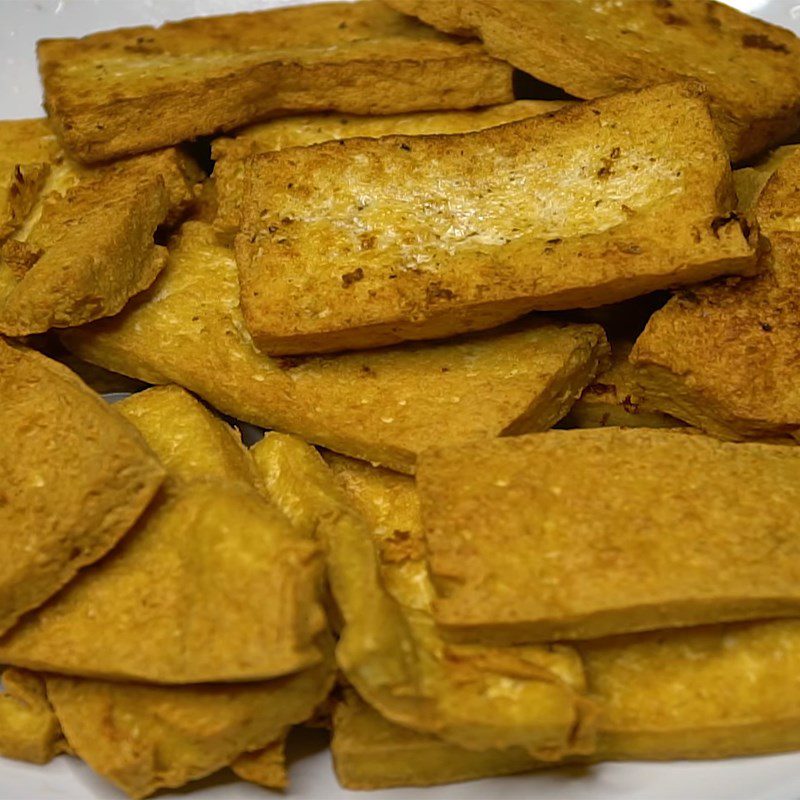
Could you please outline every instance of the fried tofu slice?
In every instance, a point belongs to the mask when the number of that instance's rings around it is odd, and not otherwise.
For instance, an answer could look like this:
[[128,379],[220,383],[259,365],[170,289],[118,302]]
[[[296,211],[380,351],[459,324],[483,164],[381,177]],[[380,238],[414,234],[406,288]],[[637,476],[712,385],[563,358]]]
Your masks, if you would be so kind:
[[800,698],[796,679],[800,655],[800,625],[797,620],[772,621],[711,626],[679,631],[661,631],[579,644],[591,691],[601,708],[597,758],[605,760],[658,760],[722,758],[797,750],[800,745]]
[[[234,763],[244,771],[277,783],[280,766],[275,740],[282,739],[290,725],[307,720],[330,690],[334,676],[331,657],[321,663],[290,676],[269,681],[211,685],[171,687],[53,676],[46,676],[47,692],[72,749],[95,771],[134,798],[143,798],[162,788],[180,787]],[[258,748],[259,759],[245,755]],[[268,773],[267,756],[272,757],[272,771]]]
[[0,122],[0,243],[21,226],[36,203],[46,184],[53,165],[61,155],[61,148],[54,134],[44,119],[24,119],[20,120],[7,120]]
[[244,318],[256,346],[267,354],[292,354],[366,348],[490,328],[531,311],[593,307],[726,274],[755,274],[757,256],[732,208],[735,202],[727,155],[698,85],[675,83],[567,107],[555,113],[471,133],[441,136],[352,139],[255,155],[246,163],[242,229],[235,242]]
[[521,748],[502,750],[469,750],[435,736],[406,728],[388,721],[350,689],[335,707],[331,747],[335,771],[340,784],[346,789],[367,790],[407,786],[428,786],[459,782],[528,771],[542,764]]
[[161,224],[175,222],[192,201],[200,169],[186,156],[173,149],[94,169],[83,168],[65,157],[54,167],[39,203],[32,206],[24,225],[0,248],[0,334],[22,336],[75,325],[118,313],[131,297],[149,287],[166,262],[166,249],[155,244],[154,235]]
[[37,607],[74,579],[80,570],[104,556],[129,532],[156,494],[164,478],[164,471],[137,431],[65,367],[33,351],[10,346],[0,339],[0,496],[0,549],[4,555],[0,564],[0,633],[5,633],[26,612]]
[[34,673],[7,667],[2,673],[3,691],[0,695],[0,756],[44,765],[67,748],[59,723],[47,697],[43,679]]
[[441,344],[311,359],[272,359],[254,350],[239,308],[236,265],[229,249],[219,244],[209,224],[186,223],[171,247],[169,263],[153,287],[116,318],[64,333],[62,338],[68,348],[85,360],[150,383],[176,383],[188,388],[225,413],[259,426],[292,432],[331,449],[411,472],[418,452],[437,441],[454,443],[481,436],[497,436],[548,428],[563,416],[594,375],[608,348],[601,327],[590,325],[567,325],[531,320],[520,327]]
[[[0,662],[67,675],[171,684],[260,680],[294,673],[321,661],[316,639],[324,627],[324,615],[317,596],[322,564],[316,544],[298,538],[286,517],[274,504],[266,502],[246,477],[251,473],[248,457],[224,426],[195,400],[176,402],[173,389],[156,389],[135,396],[116,405],[141,432],[167,466],[169,478],[158,499],[121,546],[93,570],[88,569],[35,614],[29,615],[0,640]],[[147,629],[147,637],[132,636],[133,630]],[[176,413],[165,413],[165,404]]]
[[761,259],[766,272],[755,280],[727,282],[680,292],[660,311],[654,315],[637,341],[631,356],[637,384],[658,408],[721,438],[735,440],[800,435],[800,385],[796,379],[800,336],[800,148],[794,148],[768,163],[764,171],[775,168],[751,211],[769,247]]
[[302,525],[315,528],[325,547],[331,591],[343,621],[336,655],[339,668],[365,699],[392,721],[435,734],[471,749],[518,746],[551,761],[569,753],[593,750],[593,706],[582,697],[583,679],[581,663],[572,650],[560,647],[503,649],[475,647],[446,647],[437,633],[430,611],[431,590],[427,578],[414,483],[410,478],[339,457],[333,460],[333,469],[347,492],[343,491],[316,452],[297,438],[271,433],[252,450],[265,475],[284,474],[279,490],[267,483],[271,495],[284,498],[278,502],[302,519]]
[[250,753],[243,754],[231,764],[231,768],[238,777],[249,782],[271,789],[283,791],[288,788],[289,779],[287,770],[285,748],[286,742],[285,737],[281,737],[263,749]]
[[418,481],[430,566],[437,592],[434,608],[437,622],[455,639],[506,642],[588,639],[614,634],[725,621],[797,615],[800,550],[800,449],[762,444],[735,445],[700,435],[640,428],[557,431],[427,451],[419,462]]
[[39,69],[44,87],[46,109],[68,150],[81,160],[94,163],[236,128],[262,119],[289,113],[333,110],[357,114],[388,114],[421,110],[468,108],[512,101],[512,69],[507,63],[489,57],[480,44],[447,37],[372,0],[358,3],[331,3],[171,22],[159,28],[139,27],[98,33],[79,39],[42,40],[38,46]]
[[634,369],[628,359],[633,343],[625,340],[616,340],[613,345],[611,365],[597,376],[594,382],[587,386],[560,425],[565,428],[626,427],[661,428],[675,428],[684,425],[681,421],[657,410],[650,405],[634,380]]
[[261,153],[337,140],[359,137],[379,138],[390,135],[426,135],[459,133],[483,129],[554,111],[564,106],[566,102],[552,101],[522,100],[486,108],[452,111],[423,112],[382,116],[364,116],[333,114],[319,114],[270,120],[244,129],[231,137],[220,137],[212,142],[212,157],[215,161],[214,176],[218,204],[215,227],[222,233],[230,237],[239,231],[246,158]]
[[747,213],[753,211],[761,192],[768,181],[781,164],[800,149],[800,145],[788,145],[774,149],[758,162],[750,166],[734,170],[732,174],[738,199],[738,210]]
[[712,100],[712,112],[734,161],[746,159],[785,140],[800,127],[800,44],[792,32],[739,12],[722,3],[691,0],[619,0],[612,4],[578,0],[505,0],[501,5],[491,0],[387,0],[390,7],[414,15],[443,31],[480,37],[490,53],[545,82],[559,87],[579,98],[592,98],[688,77],[698,79],[707,86]]

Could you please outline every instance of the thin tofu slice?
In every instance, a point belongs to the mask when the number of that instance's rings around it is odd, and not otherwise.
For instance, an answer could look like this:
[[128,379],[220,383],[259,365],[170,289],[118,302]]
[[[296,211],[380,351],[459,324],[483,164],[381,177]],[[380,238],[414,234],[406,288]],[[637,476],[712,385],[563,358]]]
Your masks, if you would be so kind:
[[765,273],[754,280],[726,282],[679,292],[662,310],[654,314],[631,354],[636,383],[656,407],[724,439],[737,439],[800,436],[800,382],[797,377],[800,344],[800,148],[786,149],[779,157],[770,160],[766,169],[775,168],[750,213],[754,216],[768,245],[761,260]]
[[787,139],[800,126],[800,44],[792,32],[739,12],[722,3],[691,0],[618,0],[611,4],[581,0],[503,0],[502,4],[489,0],[388,0],[389,6],[414,15],[446,32],[480,36],[489,52],[548,83],[561,87],[578,98],[592,98],[688,77],[704,82],[712,98],[712,111],[734,161],[743,160]]
[[272,359],[259,353],[252,344],[239,308],[237,270],[231,251],[218,242],[210,225],[187,222],[171,245],[169,263],[153,287],[116,318],[63,333],[66,346],[86,360],[151,383],[173,382],[188,388],[225,413],[254,424],[290,432],[331,449],[408,472],[413,470],[417,452],[437,442],[455,443],[481,436],[498,436],[548,428],[562,417],[593,377],[608,348],[601,327],[593,325],[569,325],[531,320],[520,327],[444,343],[332,357]]
[[457,109],[512,101],[512,67],[488,56],[480,44],[443,35],[372,0],[358,3],[328,3],[167,23],[159,28],[141,27],[102,32],[79,39],[41,40],[38,55],[47,111],[69,152],[86,162],[116,158],[243,126],[263,118],[289,113],[333,110],[358,114],[384,114],[433,109]]
[[[149,287],[165,264],[166,250],[155,243],[154,236],[159,226],[175,224],[192,202],[201,171],[191,159],[173,148],[97,168],[84,168],[61,153],[55,156],[35,201],[25,205],[26,217],[15,218],[15,231],[0,247],[0,333],[10,336],[23,336],[78,325],[119,312],[131,297]],[[16,123],[0,123],[0,138],[5,127]]]
[[568,107],[555,113],[476,132],[446,136],[353,139],[256,155],[247,162],[241,234],[235,239],[244,317],[257,348],[272,355],[361,349],[417,339],[432,339],[492,327],[531,311],[592,307],[726,274],[754,274],[757,257],[732,209],[735,202],[727,154],[697,84],[675,83]]
[[554,111],[564,106],[566,102],[552,101],[522,100],[486,108],[377,116],[342,115],[329,113],[270,120],[244,129],[231,137],[220,137],[212,143],[212,156],[215,160],[214,175],[218,206],[214,227],[227,236],[233,236],[241,228],[241,209],[246,158],[261,153],[337,140],[361,137],[378,138],[390,135],[425,135],[458,133],[479,130]]
[[761,444],[737,445],[682,432],[636,429],[564,430],[428,451],[421,459],[418,482],[431,569],[437,591],[435,618],[454,639],[513,642],[595,638],[606,635],[725,621],[798,615],[800,601],[800,449]]
[[0,634],[9,630],[26,611],[36,608],[74,579],[80,570],[104,556],[130,531],[157,493],[165,472],[136,429],[66,368],[32,351],[10,346],[0,339],[0,550]]
[[[316,543],[299,539],[282,511],[263,499],[242,460],[248,458],[223,424],[181,390],[157,388],[130,398],[115,406],[137,427],[165,461],[169,477],[158,498],[121,547],[93,569],[87,569],[63,591],[0,638],[0,662],[75,676],[172,684],[258,680],[291,674],[320,662],[321,653],[316,640],[325,625],[318,594],[322,563]],[[147,637],[132,634],[146,629]]]

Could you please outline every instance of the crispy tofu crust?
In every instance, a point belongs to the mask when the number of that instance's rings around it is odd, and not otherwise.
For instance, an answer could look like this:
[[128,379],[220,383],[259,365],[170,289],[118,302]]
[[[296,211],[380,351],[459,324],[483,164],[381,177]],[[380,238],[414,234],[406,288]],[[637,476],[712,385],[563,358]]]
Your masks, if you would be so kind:
[[797,435],[800,430],[800,386],[796,380],[800,347],[800,190],[800,149],[795,148],[770,161],[764,171],[777,167],[760,192],[752,212],[769,247],[761,260],[767,270],[763,276],[751,281],[731,281],[678,293],[662,310],[654,314],[630,356],[636,368],[635,381],[658,408],[724,439],[742,439]]
[[37,201],[45,185],[53,165],[61,155],[61,148],[53,132],[44,119],[25,119],[21,120],[8,120],[0,122],[0,243],[20,227]]
[[[241,756],[257,748],[263,748],[285,733],[289,726],[309,718],[331,688],[334,674],[331,661],[327,661],[282,679],[250,683],[171,687],[47,676],[47,692],[71,747],[92,769],[134,798],[145,797],[162,788],[178,787],[232,764],[238,764]],[[252,763],[252,756],[242,763]]]
[[287,769],[285,747],[286,741],[284,736],[262,749],[251,753],[246,753],[242,755],[231,764],[231,768],[236,775],[243,780],[262,786],[269,789],[282,791],[288,788],[289,778]]
[[446,136],[352,139],[255,155],[246,163],[242,231],[235,240],[244,318],[257,347],[268,354],[326,352],[386,345],[409,339],[429,339],[493,327],[530,311],[600,306],[657,290],[705,280],[724,274],[754,274],[757,256],[732,211],[734,198],[728,158],[701,93],[695,84],[669,84],[564,108],[558,112],[476,132]]
[[560,424],[565,428],[626,427],[661,428],[681,427],[684,423],[655,409],[648,401],[635,382],[635,371],[628,359],[633,343],[625,340],[615,340],[612,349],[612,361],[609,367],[597,375],[593,383],[586,388]]
[[199,178],[197,165],[175,150],[169,150],[90,170],[67,162],[54,167],[53,179],[58,187],[46,193],[39,208],[32,208],[24,228],[0,248],[0,332],[10,336],[22,336],[80,324],[119,312],[130,298],[150,286],[166,262],[166,249],[155,244],[153,237],[159,225],[176,221],[194,198],[194,184]]
[[[502,648],[488,646],[460,647],[444,643],[432,617],[433,588],[427,570],[417,497],[413,479],[339,456],[331,456],[328,462],[357,515],[342,519],[328,534],[329,574],[334,595],[344,618],[339,647],[339,661],[347,678],[371,705],[393,722],[434,735],[471,750],[519,747],[541,759],[552,761],[570,754],[594,751],[594,708],[580,696],[584,690],[583,668],[573,650],[561,646]],[[407,673],[400,681],[392,672],[405,654],[415,654],[406,665]],[[386,629],[393,629],[393,639],[386,635]],[[382,645],[370,648],[371,641]]]
[[800,127],[800,45],[794,33],[739,12],[722,3],[691,0],[623,0],[613,3],[594,3],[589,0],[539,0],[534,4],[525,0],[388,0],[388,4],[400,11],[414,15],[444,31],[480,37],[490,53],[548,83],[561,87],[576,97],[593,98],[691,76],[707,85],[712,101],[712,112],[734,160],[744,160],[784,140]]
[[358,3],[332,3],[172,22],[159,28],[141,27],[104,32],[77,39],[42,40],[38,46],[39,69],[44,87],[46,109],[67,150],[83,161],[92,162],[116,158],[235,128],[266,118],[290,113],[333,110],[358,114],[384,114],[433,109],[457,109],[512,101],[512,67],[488,56],[480,44],[447,37],[372,0]]
[[719,758],[780,752],[800,749],[800,700],[796,678],[800,655],[800,626],[796,619],[714,626],[678,631],[662,631],[579,644],[592,694],[601,707],[597,757],[601,760],[647,760]]
[[502,750],[469,750],[431,735],[412,730],[388,721],[366,703],[353,690],[345,691],[344,700],[336,705],[333,720],[333,734],[331,746],[337,779],[344,788],[356,790],[369,790],[405,786],[431,786],[523,772],[543,765],[521,748]]
[[413,471],[417,452],[436,442],[455,443],[479,436],[495,436],[548,428],[564,415],[596,371],[608,348],[601,328],[590,325],[566,325],[532,321],[520,327],[441,344],[311,359],[272,359],[257,353],[251,342],[238,307],[237,273],[231,252],[217,242],[209,225],[188,222],[172,245],[169,264],[153,287],[115,319],[63,333],[64,343],[83,359],[151,383],[178,382],[226,413],[260,426],[293,432],[336,451],[370,460],[404,471]]
[[[156,418],[143,425],[137,413],[128,416],[165,460],[169,475],[168,483],[123,545],[93,569],[88,569],[46,605],[24,619],[0,641],[0,662],[75,676],[172,684],[265,679],[290,674],[319,662],[321,656],[315,640],[324,626],[324,615],[317,597],[322,564],[316,544],[299,540],[282,511],[262,498],[253,484],[246,483],[237,444],[214,426],[221,426],[196,400],[177,404],[167,391],[158,389],[124,402],[139,406],[152,404]],[[166,424],[165,404],[183,415]],[[147,629],[147,637],[131,636],[131,626]]]
[[5,344],[0,338],[0,478],[0,549],[4,553],[0,569],[0,634],[12,627],[23,613],[40,605],[74,578],[79,570],[101,558],[123,538],[148,506],[163,481],[164,471],[137,431],[66,368],[34,352]]
[[735,620],[797,615],[798,609],[797,577],[800,569],[800,449],[758,444],[730,444],[700,435],[640,428],[558,431],[427,451],[421,459],[417,478],[431,569],[437,591],[435,618],[454,639],[517,642],[557,639],[589,639],[612,634]]
[[220,137],[212,143],[212,156],[215,160],[213,179],[217,192],[218,206],[214,225],[223,235],[232,236],[239,231],[244,178],[244,162],[246,158],[261,153],[337,140],[359,137],[379,138],[390,135],[422,135],[458,133],[483,129],[554,111],[567,103],[558,101],[522,100],[488,108],[453,111],[424,112],[383,116],[363,116],[332,114],[320,114],[272,120],[245,128],[232,137]]
[[2,673],[3,691],[0,695],[0,756],[40,764],[45,764],[67,749],[58,720],[46,695],[44,681],[35,673],[8,667]]

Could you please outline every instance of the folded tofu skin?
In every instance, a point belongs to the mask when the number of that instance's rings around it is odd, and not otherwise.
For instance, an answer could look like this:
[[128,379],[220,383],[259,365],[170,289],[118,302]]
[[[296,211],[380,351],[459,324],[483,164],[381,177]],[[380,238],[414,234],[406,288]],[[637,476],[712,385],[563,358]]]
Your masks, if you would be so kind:
[[737,445],[678,431],[610,428],[591,430],[552,431],[455,448],[435,448],[422,455],[417,476],[431,569],[438,595],[433,608],[437,622],[456,640],[511,642],[596,638],[607,635],[716,622],[798,615],[800,565],[800,449],[762,444]]
[[63,333],[63,342],[80,357],[107,368],[152,383],[175,382],[198,394],[218,409],[246,422],[294,433],[333,450],[408,472],[413,471],[416,455],[431,444],[546,429],[564,415],[607,355],[607,344],[600,326],[529,320],[516,327],[429,346],[418,346],[314,358],[268,358],[254,348],[239,308],[237,270],[231,251],[219,242],[210,224],[187,222],[170,245],[169,262],[156,284],[116,317]]
[[649,292],[729,274],[754,274],[757,256],[733,210],[734,196],[728,157],[698,84],[674,83],[564,108],[554,113],[476,132],[443,136],[350,139],[252,156],[246,165],[241,234],[235,239],[244,317],[257,348],[269,354],[295,354],[380,346],[410,339],[433,339],[494,326],[532,311],[601,306]]
[[164,478],[163,469],[136,429],[66,368],[36,352],[7,344],[0,338],[0,540],[0,634],[7,632],[26,611],[36,608],[70,582],[79,571],[101,558],[129,533],[154,498]]
[[329,3],[168,23],[159,28],[140,27],[93,34],[82,39],[42,40],[38,47],[39,68],[44,88],[46,110],[67,150],[81,161],[94,162],[142,152],[293,112],[336,111],[359,114],[387,114],[420,110],[466,108],[512,101],[512,66],[489,56],[480,44],[443,35],[373,0],[356,3]]
[[734,161],[750,158],[773,145],[781,143],[800,127],[800,45],[792,32],[743,14],[720,2],[700,2],[696,0],[616,0],[612,3],[584,0],[386,0],[395,9],[416,16],[443,31],[480,37],[491,54],[579,98],[592,98],[688,77],[704,82],[712,98],[712,113]]

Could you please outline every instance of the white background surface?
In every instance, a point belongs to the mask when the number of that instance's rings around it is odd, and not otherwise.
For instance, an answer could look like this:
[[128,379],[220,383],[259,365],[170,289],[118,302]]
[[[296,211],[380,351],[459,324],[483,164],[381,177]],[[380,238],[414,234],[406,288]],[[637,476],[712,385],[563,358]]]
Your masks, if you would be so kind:
[[[587,771],[566,770],[426,789],[401,789],[369,793],[351,793],[338,788],[323,741],[315,733],[293,743],[290,800],[476,800],[704,800],[800,800],[800,754],[713,762],[680,762],[668,764],[604,764]],[[41,115],[41,97],[35,65],[34,45],[37,38],[80,35],[105,28],[153,23],[195,15],[290,5],[299,0],[85,0],[0,0],[0,118],[7,119]],[[125,797],[77,760],[63,755],[46,768],[0,759],[0,800],[84,800],[88,798],[120,798]],[[192,785],[191,800],[241,800],[270,797],[271,792],[234,780],[230,774],[223,773]],[[800,33],[800,0],[737,0],[731,4]],[[187,798],[187,788],[179,792],[158,794],[158,798]]]

